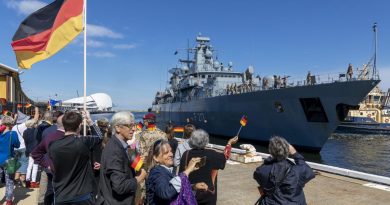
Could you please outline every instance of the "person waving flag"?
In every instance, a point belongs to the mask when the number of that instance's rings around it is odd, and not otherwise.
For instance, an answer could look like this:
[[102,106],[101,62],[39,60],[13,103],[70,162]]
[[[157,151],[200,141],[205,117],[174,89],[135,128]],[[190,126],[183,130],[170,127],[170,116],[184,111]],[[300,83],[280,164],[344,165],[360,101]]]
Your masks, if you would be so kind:
[[20,25],[13,37],[11,44],[15,53],[19,69],[20,68],[29,69],[35,63],[50,57],[66,46],[69,43],[83,30],[83,7],[84,3],[83,0],[55,0],[54,2],[36,11],[27,17]]

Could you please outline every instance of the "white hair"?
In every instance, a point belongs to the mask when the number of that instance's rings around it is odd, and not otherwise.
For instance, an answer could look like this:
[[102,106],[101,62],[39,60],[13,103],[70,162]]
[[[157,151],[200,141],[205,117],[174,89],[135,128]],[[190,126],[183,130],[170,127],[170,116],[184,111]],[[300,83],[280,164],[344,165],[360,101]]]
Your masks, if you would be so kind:
[[116,130],[115,131],[115,126],[119,125],[123,125],[135,123],[135,119],[134,115],[130,112],[125,111],[121,111],[114,114],[111,119],[111,125],[114,129],[113,130],[113,134],[115,134]]
[[209,142],[209,136],[207,132],[201,129],[198,129],[193,132],[192,133],[190,138],[189,139],[189,144],[191,148],[196,149],[204,149]]

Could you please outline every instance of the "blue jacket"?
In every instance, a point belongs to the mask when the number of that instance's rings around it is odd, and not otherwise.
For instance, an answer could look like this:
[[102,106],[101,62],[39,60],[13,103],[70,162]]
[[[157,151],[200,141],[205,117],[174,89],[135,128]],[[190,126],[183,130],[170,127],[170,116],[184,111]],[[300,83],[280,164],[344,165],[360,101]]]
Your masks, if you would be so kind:
[[176,190],[170,182],[170,180],[174,177],[175,177],[173,173],[170,172],[165,168],[161,166],[155,166],[150,172],[148,177],[146,181],[146,188],[147,194],[146,192],[147,201],[149,205],[165,205],[165,204],[169,205],[171,201],[175,199],[178,195],[178,194]]
[[260,203],[262,205],[275,205],[279,204],[286,205],[306,205],[306,202],[303,190],[304,185],[309,181],[315,177],[314,173],[310,167],[305,162],[303,157],[298,152],[291,157],[295,160],[295,164],[288,159],[280,161],[273,160],[272,158],[267,158],[264,162],[264,164],[258,167],[254,173],[254,178],[258,183],[264,192],[263,198]]
[[[14,156],[14,151],[13,153],[14,148],[19,148],[20,144],[17,133],[14,131],[9,131],[0,135],[0,166],[3,166],[5,162],[10,156]],[[12,136],[12,147],[10,150],[10,140]]]

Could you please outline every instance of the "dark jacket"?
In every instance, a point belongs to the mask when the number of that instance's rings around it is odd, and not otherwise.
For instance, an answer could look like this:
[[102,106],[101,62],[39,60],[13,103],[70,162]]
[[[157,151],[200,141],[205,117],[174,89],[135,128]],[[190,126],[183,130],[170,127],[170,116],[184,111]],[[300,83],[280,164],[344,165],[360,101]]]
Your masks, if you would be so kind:
[[25,143],[26,149],[26,153],[25,151],[26,157],[30,157],[29,156],[32,151],[38,144],[38,142],[35,137],[36,129],[34,128],[27,128],[23,133],[23,138]]
[[146,195],[148,204],[151,205],[169,205],[171,201],[177,198],[178,194],[176,190],[170,182],[170,180],[175,176],[165,168],[161,166],[155,166],[150,172],[146,182],[146,187],[147,191]]
[[314,173],[310,167],[305,162],[303,157],[298,152],[291,157],[295,160],[295,164],[288,159],[280,161],[273,160],[272,158],[267,158],[264,162],[264,164],[258,167],[254,173],[254,178],[258,183],[264,192],[263,198],[260,204],[263,205],[274,205],[278,204],[287,205],[306,205],[306,202],[303,190],[304,185],[309,181],[315,177]]
[[137,180],[133,177],[135,177],[134,169],[131,168],[130,163],[129,157],[127,155],[127,148],[125,149],[118,138],[115,136],[113,136],[104,149],[102,154],[100,172],[100,181],[99,185],[100,190],[97,204],[118,205],[130,205],[135,204],[135,194],[137,187]]
[[75,200],[81,200],[80,198],[87,199],[85,198],[90,197],[93,191],[93,186],[96,186],[93,179],[92,168],[90,163],[90,152],[93,146],[101,142],[102,136],[96,125],[91,126],[92,136],[81,136],[73,134],[67,135],[50,143],[48,149],[48,153],[53,165],[51,169],[54,173],[52,182],[54,190],[56,203],[69,203]]
[[43,135],[43,131],[47,128],[51,126],[52,125],[45,121],[41,121],[43,122],[39,125],[38,126],[36,129],[37,129],[36,134],[36,139],[38,143],[36,144],[39,144],[42,140],[43,136],[41,135]]
[[[51,160],[48,156],[48,148],[50,143],[59,139],[63,138],[64,134],[64,132],[60,130],[56,130],[56,131],[51,133],[46,137],[35,147],[31,153],[31,155],[35,162],[36,163],[43,167],[47,169],[49,167],[53,167],[52,161]],[[46,170],[46,172],[51,172],[50,170]]]

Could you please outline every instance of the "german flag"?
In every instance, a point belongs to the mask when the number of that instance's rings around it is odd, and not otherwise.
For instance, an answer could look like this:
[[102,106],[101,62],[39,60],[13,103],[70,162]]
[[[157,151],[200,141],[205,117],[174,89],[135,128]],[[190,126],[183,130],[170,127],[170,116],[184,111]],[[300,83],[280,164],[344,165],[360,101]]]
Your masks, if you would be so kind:
[[144,126],[142,122],[139,122],[137,125],[137,129],[139,130],[143,130],[142,129]]
[[33,105],[29,103],[28,103],[24,106],[27,108],[29,108]]
[[174,127],[174,132],[184,132],[184,127],[178,126],[180,127]]
[[246,126],[247,122],[247,116],[244,115],[241,119],[240,122],[241,126]]
[[32,67],[31,65],[52,56],[69,43],[83,30],[83,0],[55,0],[55,1],[33,13],[22,22],[13,37],[11,44],[15,53],[19,67],[27,69]]
[[139,171],[141,168],[143,164],[143,160],[142,160],[140,155],[137,155],[134,159],[131,165],[131,166],[135,171]]
[[17,108],[22,108],[24,106],[21,104],[17,104]]

